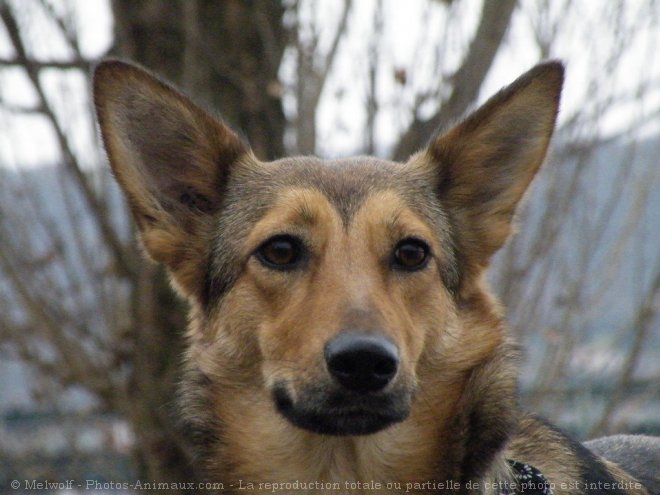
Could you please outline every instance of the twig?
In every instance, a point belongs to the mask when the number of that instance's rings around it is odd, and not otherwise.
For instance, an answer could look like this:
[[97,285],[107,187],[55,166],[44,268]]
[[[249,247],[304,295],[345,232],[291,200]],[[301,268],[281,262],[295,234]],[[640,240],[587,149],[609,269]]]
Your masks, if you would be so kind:
[[26,67],[26,64],[35,70],[38,71],[42,69],[58,69],[63,70],[74,69],[89,72],[94,63],[88,60],[81,59],[61,60],[37,60],[30,58],[26,60],[16,57],[6,58],[8,57],[0,57],[0,66],[17,67]]

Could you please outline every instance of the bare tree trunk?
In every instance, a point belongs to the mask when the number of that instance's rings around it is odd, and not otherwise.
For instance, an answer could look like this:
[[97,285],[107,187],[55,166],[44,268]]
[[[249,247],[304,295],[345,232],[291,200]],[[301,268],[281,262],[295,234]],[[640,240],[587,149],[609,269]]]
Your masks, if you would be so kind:
[[[138,62],[180,86],[202,104],[220,111],[224,119],[244,133],[256,154],[264,160],[282,156],[285,124],[277,75],[286,42],[282,18],[284,10],[279,1],[199,0],[176,1],[146,0],[114,0],[113,5],[116,35],[115,54]],[[143,262],[134,290],[133,368],[124,403],[130,409],[125,412],[135,430],[137,445],[135,456],[141,477],[171,481],[189,480],[194,477],[187,451],[186,439],[173,434],[176,430],[176,417],[173,400],[179,374],[185,319],[183,306],[173,295],[161,270]]]

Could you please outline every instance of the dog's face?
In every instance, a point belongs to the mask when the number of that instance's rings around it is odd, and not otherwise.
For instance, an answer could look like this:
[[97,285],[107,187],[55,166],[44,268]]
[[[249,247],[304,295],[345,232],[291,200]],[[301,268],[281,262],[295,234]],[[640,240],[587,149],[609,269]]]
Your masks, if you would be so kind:
[[294,425],[322,434],[355,435],[373,433],[406,418],[415,404],[418,389],[433,375],[435,383],[450,382],[482,360],[502,339],[480,281],[489,259],[508,237],[515,208],[544,157],[554,124],[562,78],[560,64],[547,64],[533,69],[464,121],[403,164],[368,158],[327,161],[305,157],[260,163],[232,131],[203,112],[183,96],[140,69],[120,62],[106,62],[96,70],[95,97],[103,136],[113,169],[127,196],[147,253],[170,269],[175,286],[191,301],[197,324],[192,327],[191,346],[202,370],[211,378],[260,391],[271,397],[275,408]]
[[[445,328],[452,311],[450,301],[458,279],[447,219],[424,179],[396,164],[367,158],[330,162],[306,158],[284,160],[254,168],[236,196],[228,191],[229,209],[219,213],[218,226],[222,234],[214,248],[212,274],[221,279],[226,295],[213,294],[211,305],[220,302],[218,331],[233,330],[224,337],[233,339],[232,346],[250,348],[259,359],[259,377],[280,410],[292,423],[322,433],[355,434],[374,432],[407,416],[416,383],[416,367],[427,341],[440,343],[442,334],[433,335],[435,329]],[[240,225],[234,219],[244,211]],[[258,196],[263,204],[254,204]]]

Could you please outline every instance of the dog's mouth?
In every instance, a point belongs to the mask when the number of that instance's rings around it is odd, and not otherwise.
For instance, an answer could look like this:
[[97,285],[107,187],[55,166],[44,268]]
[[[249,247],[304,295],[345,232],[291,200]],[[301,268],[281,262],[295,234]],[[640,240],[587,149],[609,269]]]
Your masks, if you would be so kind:
[[278,411],[293,425],[318,434],[343,436],[354,435],[365,435],[375,433],[407,418],[410,411],[411,393],[405,390],[394,390],[386,392],[359,394],[337,389],[330,390],[310,388],[301,393],[299,399],[294,401],[284,385],[279,383],[273,390],[273,397]]

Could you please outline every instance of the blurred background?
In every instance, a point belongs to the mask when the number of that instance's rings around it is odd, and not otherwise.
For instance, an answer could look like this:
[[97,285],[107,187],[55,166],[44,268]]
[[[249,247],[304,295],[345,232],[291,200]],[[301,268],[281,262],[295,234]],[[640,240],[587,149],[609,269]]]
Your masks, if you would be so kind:
[[108,55],[132,59],[161,74],[242,131],[261,160],[292,154],[317,154],[325,158],[368,153],[402,161],[425,144],[436,129],[443,128],[543,58],[561,58],[568,68],[558,132],[550,155],[519,218],[520,234],[499,253],[490,274],[493,286],[506,305],[511,328],[526,347],[521,382],[524,404],[582,438],[614,432],[660,433],[660,17],[660,2],[653,0],[572,1],[568,0],[281,0],[0,0],[0,491],[6,490],[11,479],[184,480],[193,477],[186,437],[175,434],[174,389],[178,375],[186,308],[171,293],[161,270],[142,261],[129,217],[101,152],[90,97],[90,74],[95,62]]

